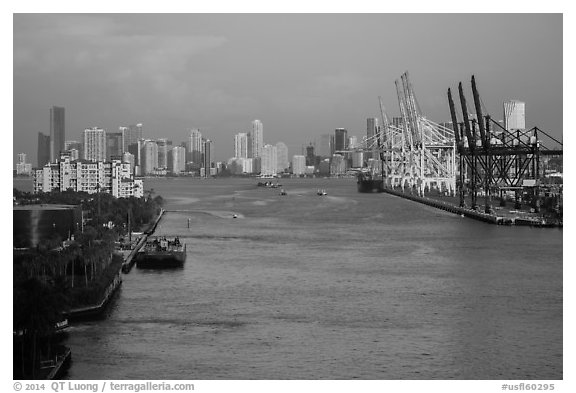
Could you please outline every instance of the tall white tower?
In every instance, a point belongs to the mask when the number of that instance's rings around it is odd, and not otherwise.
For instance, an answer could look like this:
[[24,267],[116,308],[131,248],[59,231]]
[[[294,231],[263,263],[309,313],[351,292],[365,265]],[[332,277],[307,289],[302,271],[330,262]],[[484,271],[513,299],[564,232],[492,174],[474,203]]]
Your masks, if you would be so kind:
[[235,135],[234,156],[236,158],[248,158],[248,137],[247,133],[239,133]]
[[92,127],[94,128],[84,130],[84,159],[90,161],[97,162],[106,160],[106,132],[104,129],[100,129],[96,127]]
[[259,120],[254,120],[252,123],[252,129],[249,136],[251,151],[251,155],[248,157],[262,157],[263,141],[263,123]]
[[510,131],[513,130],[525,130],[525,103],[521,101],[515,100],[510,100],[505,102],[504,103],[504,128]]

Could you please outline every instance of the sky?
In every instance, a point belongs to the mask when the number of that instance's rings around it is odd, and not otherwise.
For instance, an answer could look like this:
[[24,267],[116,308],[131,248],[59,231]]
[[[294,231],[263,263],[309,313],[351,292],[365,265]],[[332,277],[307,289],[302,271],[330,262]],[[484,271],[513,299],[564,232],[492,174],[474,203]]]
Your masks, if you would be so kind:
[[435,122],[451,121],[446,92],[449,87],[454,91],[462,80],[471,113],[473,104],[469,78],[474,74],[485,109],[496,119],[502,119],[504,100],[515,99],[526,102],[526,127],[537,126],[558,139],[563,139],[563,14],[13,14],[13,162],[20,151],[28,154],[28,161],[36,165],[38,131],[49,135],[50,106],[64,106],[66,111],[66,140],[80,140],[84,128],[99,127],[115,133],[121,125],[144,123],[144,137],[172,139],[175,145],[186,140],[191,128],[199,128],[205,137],[214,141],[216,160],[226,160],[233,155],[234,134],[249,131],[254,118],[263,121],[265,143],[285,142],[289,149],[289,156],[300,154],[303,146],[341,126],[360,138],[366,134],[366,117],[380,117],[379,95],[389,116],[400,116],[394,81],[408,70],[421,110],[425,116]]

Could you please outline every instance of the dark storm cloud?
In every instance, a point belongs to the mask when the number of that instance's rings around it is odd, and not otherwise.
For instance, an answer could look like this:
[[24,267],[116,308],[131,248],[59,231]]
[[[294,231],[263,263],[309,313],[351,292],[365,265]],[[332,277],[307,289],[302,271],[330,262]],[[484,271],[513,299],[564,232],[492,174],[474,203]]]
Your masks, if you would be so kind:
[[526,101],[527,126],[537,125],[559,137],[562,133],[562,16],[558,14],[404,15],[375,14],[302,15],[296,14],[259,15],[85,14],[15,14],[14,19],[14,154],[25,151],[35,163],[37,132],[49,132],[49,107],[56,104],[66,107],[66,139],[79,139],[83,128],[100,126],[112,132],[122,125],[142,121],[147,137],[167,137],[178,143],[186,139],[188,129],[197,127],[216,144],[217,159],[224,160],[232,154],[233,133],[249,130],[251,119],[263,120],[265,143],[287,142],[291,154],[298,154],[301,145],[338,127],[345,127],[360,138],[365,132],[365,118],[379,115],[377,96],[381,95],[390,116],[398,113],[394,81],[406,70],[410,71],[421,108],[431,120],[449,121],[445,92],[462,80],[469,90],[470,76],[475,73],[484,103],[495,118],[502,118],[502,101],[512,98]]

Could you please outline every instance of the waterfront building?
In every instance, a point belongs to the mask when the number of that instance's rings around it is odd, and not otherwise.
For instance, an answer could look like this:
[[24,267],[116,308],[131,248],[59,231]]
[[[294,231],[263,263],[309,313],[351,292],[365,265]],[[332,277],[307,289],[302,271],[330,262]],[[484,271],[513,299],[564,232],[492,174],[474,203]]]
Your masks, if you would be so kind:
[[261,158],[261,166],[260,173],[263,175],[275,175],[278,173],[277,164],[277,150],[275,145],[266,144],[262,149]]
[[330,159],[328,158],[321,160],[318,167],[319,174],[323,176],[329,176],[330,174]]
[[347,167],[347,161],[344,157],[343,155],[338,154],[334,154],[330,163],[330,174],[334,176],[344,175],[346,172],[348,168]]
[[290,164],[288,156],[288,148],[286,144],[282,142],[277,142],[276,144],[277,156],[277,168],[279,172],[283,172],[287,169],[289,168]]
[[313,165],[311,166],[315,165],[316,161],[315,149],[314,145],[310,144],[305,148],[306,155],[305,153],[306,166],[307,165],[308,166]]
[[234,140],[234,157],[237,158],[248,158],[248,134],[246,133],[239,133],[235,135]]
[[83,191],[91,194],[99,192],[107,192],[118,198],[135,196],[139,198],[143,196],[143,185],[142,180],[134,179],[129,163],[123,163],[118,160],[107,162],[94,162],[83,160],[71,161],[69,157],[62,156],[59,162],[49,163],[40,168],[34,170],[33,192],[65,191],[71,189],[78,192]]
[[364,152],[360,151],[355,151],[351,153],[352,161],[352,167],[355,168],[359,168],[363,167],[364,161]]
[[197,165],[201,165],[203,161],[202,154],[203,156],[203,144],[202,135],[199,129],[191,129],[188,141],[187,150],[187,161],[192,162]]
[[165,138],[160,138],[156,140],[156,143],[158,147],[158,168],[168,168],[168,154],[170,150],[172,145],[172,141],[168,140]]
[[350,149],[354,149],[358,147],[358,141],[356,136],[352,136],[348,138],[348,146]]
[[142,175],[148,175],[153,174],[153,171],[158,168],[158,146],[156,141],[148,140],[140,140],[140,155],[141,163],[140,168]]
[[504,128],[509,131],[525,130],[525,103],[521,101],[515,100],[510,100],[503,103],[504,112]]
[[110,161],[112,157],[121,157],[123,152],[123,136],[121,132],[112,132],[110,133],[106,133],[106,161]]
[[335,152],[343,151],[347,150],[348,146],[347,130],[343,128],[338,128],[335,130],[334,139],[334,146]]
[[93,128],[84,130],[84,159],[90,161],[97,162],[106,160],[106,130],[94,127]]
[[16,173],[17,175],[26,176],[30,176],[32,173],[32,164],[26,161],[27,157],[26,153],[19,153],[18,156],[18,160],[16,166]]
[[212,166],[212,161],[214,154],[214,144],[211,140],[207,139],[203,139],[203,168],[205,168],[205,176],[208,176],[210,173],[209,168],[213,167]]
[[174,146],[169,153],[169,163],[168,167],[170,172],[177,175],[185,171],[186,167],[186,149],[181,146]]
[[316,154],[322,158],[326,158],[331,157],[333,153],[334,141],[334,136],[329,134],[324,134],[320,136],[319,142],[317,145]]
[[119,132],[121,132],[123,136],[123,152],[130,151],[130,145],[134,146],[138,144],[138,140],[143,138],[143,123],[139,123],[134,125],[130,125],[127,127],[119,127]]
[[38,166],[40,167],[50,162],[50,136],[39,132],[38,135],[37,163]]
[[263,141],[263,123],[259,120],[253,120],[252,123],[252,129],[248,136],[249,142],[249,148],[248,157],[250,158],[261,157],[264,144]]
[[53,106],[50,110],[50,161],[52,162],[58,159],[61,151],[65,150],[64,146],[65,138],[65,108],[63,107]]
[[292,173],[297,176],[304,175],[306,170],[306,157],[302,155],[294,155],[292,159]]

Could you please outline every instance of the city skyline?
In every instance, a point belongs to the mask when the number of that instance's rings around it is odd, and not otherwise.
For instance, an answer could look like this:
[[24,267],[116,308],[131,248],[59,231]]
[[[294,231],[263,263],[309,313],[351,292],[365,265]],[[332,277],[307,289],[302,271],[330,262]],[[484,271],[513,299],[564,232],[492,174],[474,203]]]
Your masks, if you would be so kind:
[[[380,118],[379,95],[390,118],[400,116],[393,82],[406,70],[410,72],[422,112],[436,122],[450,121],[445,91],[462,81],[470,98],[469,78],[475,74],[486,110],[496,119],[502,118],[502,102],[515,99],[526,103],[526,127],[537,126],[562,140],[562,14],[452,14],[420,15],[416,14],[288,15],[219,15],[91,14],[77,15],[15,14],[14,19],[14,123],[13,162],[17,162],[17,153],[25,152],[35,164],[38,133],[50,134],[48,109],[54,106],[66,107],[66,140],[80,140],[83,129],[97,127],[113,132],[128,124],[144,123],[144,137],[166,138],[178,142],[185,140],[188,129],[197,128],[215,144],[215,161],[223,161],[232,156],[234,134],[251,131],[251,120],[259,119],[266,124],[265,145],[283,140],[292,154],[300,154],[302,146],[337,128],[347,129],[349,136],[363,137],[366,132],[366,118]],[[402,42],[387,39],[404,24],[413,27]],[[334,30],[330,26],[346,21],[347,31]],[[261,31],[245,29],[252,22],[261,26]],[[455,49],[459,55],[457,61],[450,55]],[[367,49],[382,46],[381,51]]]

